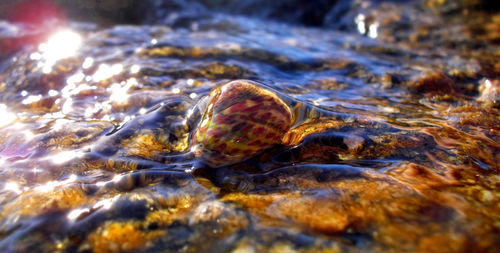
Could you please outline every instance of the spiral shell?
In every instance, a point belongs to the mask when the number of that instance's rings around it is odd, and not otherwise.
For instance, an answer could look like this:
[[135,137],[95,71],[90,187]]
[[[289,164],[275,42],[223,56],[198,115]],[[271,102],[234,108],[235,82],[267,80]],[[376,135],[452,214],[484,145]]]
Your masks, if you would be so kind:
[[244,80],[236,80],[220,86],[210,93],[209,101],[199,125],[193,133],[191,142],[195,155],[208,165],[215,168],[243,161],[276,144],[280,143],[283,136],[290,128],[292,124],[292,113],[290,109],[275,93],[252,82]]

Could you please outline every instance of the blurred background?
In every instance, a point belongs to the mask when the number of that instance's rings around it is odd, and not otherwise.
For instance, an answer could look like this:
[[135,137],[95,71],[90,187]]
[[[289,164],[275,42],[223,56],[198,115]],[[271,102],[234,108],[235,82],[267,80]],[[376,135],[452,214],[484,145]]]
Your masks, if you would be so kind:
[[357,10],[389,2],[400,4],[412,3],[433,9],[434,11],[446,14],[461,12],[465,9],[477,9],[493,12],[499,10],[499,1],[485,0],[402,0],[398,1],[382,0],[318,0],[314,1],[302,0],[282,0],[278,1],[258,0],[149,0],[142,1],[126,0],[90,0],[86,1],[62,0],[3,0],[0,4],[0,19],[18,22],[38,23],[69,19],[75,21],[93,22],[104,26],[114,24],[155,24],[166,23],[175,18],[171,15],[182,15],[186,17],[202,17],[214,12],[232,14],[238,14],[312,26],[327,26],[342,29],[348,29],[349,25],[344,21],[349,20],[350,10]]

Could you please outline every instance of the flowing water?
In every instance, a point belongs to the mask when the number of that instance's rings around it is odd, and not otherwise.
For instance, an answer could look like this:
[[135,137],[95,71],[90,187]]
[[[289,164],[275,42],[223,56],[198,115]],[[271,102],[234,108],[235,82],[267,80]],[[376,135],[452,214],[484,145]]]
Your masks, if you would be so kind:
[[[405,4],[371,1],[372,5],[352,5],[338,22],[331,13],[328,25],[314,27],[225,12],[196,16],[190,12],[156,18],[155,24],[98,26],[91,23],[70,22],[40,27],[5,21],[0,22],[1,69],[0,82],[0,248],[3,252],[178,252],[321,252],[365,251],[428,252],[498,251],[500,243],[500,120],[499,109],[500,87],[500,15],[466,5],[462,11],[442,14],[438,1],[413,1]],[[333,116],[305,119],[285,133],[280,144],[266,149],[247,160],[219,168],[211,168],[194,156],[189,124],[200,119],[192,115],[194,106],[215,87],[236,79],[252,80],[295,103],[323,110]]]

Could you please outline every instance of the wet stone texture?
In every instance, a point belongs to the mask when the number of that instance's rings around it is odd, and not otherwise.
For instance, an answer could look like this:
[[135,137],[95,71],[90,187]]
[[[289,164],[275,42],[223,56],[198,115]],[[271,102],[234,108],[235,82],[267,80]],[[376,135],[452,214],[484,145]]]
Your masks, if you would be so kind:
[[[188,7],[174,1],[172,15],[159,11],[147,17],[145,25],[97,25],[71,22],[58,24],[57,27],[0,21],[0,233],[0,252],[498,252],[500,248],[500,16],[487,1],[427,1],[353,1],[321,2],[328,11],[313,12],[310,4],[287,17],[288,6],[302,1],[287,1],[282,5],[263,4],[261,14],[251,14],[252,5],[238,5],[239,1],[217,1],[213,6],[200,0]],[[222,98],[223,108],[203,98],[224,84],[237,79],[249,79],[266,91],[267,106],[255,107],[261,93],[244,92],[233,99]],[[287,129],[276,130],[277,122],[265,123],[266,112],[251,110],[278,106],[287,113],[272,113],[287,117]],[[219,164],[213,157],[220,154],[233,154],[250,149],[251,154]],[[283,135],[269,145],[259,132]],[[263,129],[251,134],[237,134],[251,124]],[[214,156],[198,155],[212,147]],[[192,141],[197,130],[204,140]],[[150,1],[153,7],[166,8],[158,2]],[[243,120],[239,126],[231,120]],[[296,23],[280,23],[292,19]]]

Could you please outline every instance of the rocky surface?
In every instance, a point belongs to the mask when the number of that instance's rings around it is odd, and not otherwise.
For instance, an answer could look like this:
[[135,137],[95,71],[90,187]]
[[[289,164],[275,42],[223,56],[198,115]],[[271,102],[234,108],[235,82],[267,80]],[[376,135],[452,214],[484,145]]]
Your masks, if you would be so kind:
[[[19,23],[12,19],[0,22],[0,116],[0,250],[8,252],[316,252],[431,252],[498,251],[500,222],[500,148],[499,79],[499,13],[489,1],[318,1],[316,7],[305,1],[223,1],[169,2],[149,1],[144,7],[101,4],[95,8],[144,11],[146,17],[128,21],[134,25],[111,25],[109,20],[123,24],[121,17],[108,16],[106,21],[88,18],[77,8],[72,10],[94,23],[69,22],[60,18],[57,22]],[[192,151],[191,134],[196,124],[192,109],[208,92],[234,79],[250,79],[291,100],[287,104],[306,104],[332,114],[303,120],[284,133],[281,143],[265,149],[247,160],[214,169],[202,163]],[[65,0],[51,2],[68,18]],[[17,6],[19,1],[8,1],[0,7]],[[290,6],[301,6],[290,13]]]

